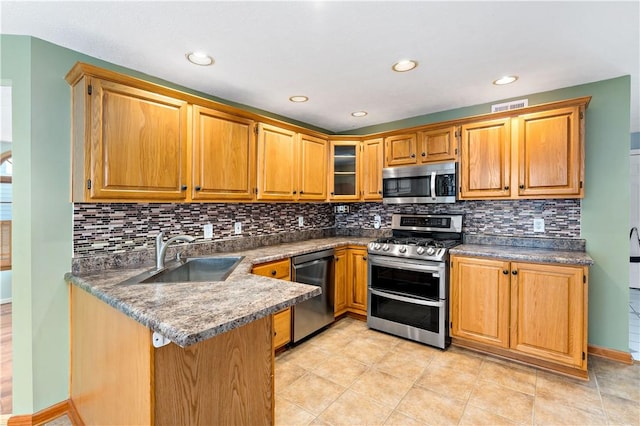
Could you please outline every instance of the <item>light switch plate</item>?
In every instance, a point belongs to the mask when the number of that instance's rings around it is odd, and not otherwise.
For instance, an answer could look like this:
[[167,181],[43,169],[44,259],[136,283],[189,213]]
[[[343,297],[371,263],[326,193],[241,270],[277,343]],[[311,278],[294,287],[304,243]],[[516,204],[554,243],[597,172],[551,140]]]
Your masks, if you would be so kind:
[[298,225],[299,227],[303,227],[304,225],[304,220],[303,216],[299,216],[298,219]]
[[241,222],[235,222],[234,227],[234,233],[237,235],[242,233],[242,226]]
[[545,230],[545,223],[543,218],[534,218],[533,221],[533,231],[536,232],[544,232]]
[[204,228],[204,238],[207,239],[212,239],[213,237],[213,225],[209,223],[210,224],[205,224],[203,228]]

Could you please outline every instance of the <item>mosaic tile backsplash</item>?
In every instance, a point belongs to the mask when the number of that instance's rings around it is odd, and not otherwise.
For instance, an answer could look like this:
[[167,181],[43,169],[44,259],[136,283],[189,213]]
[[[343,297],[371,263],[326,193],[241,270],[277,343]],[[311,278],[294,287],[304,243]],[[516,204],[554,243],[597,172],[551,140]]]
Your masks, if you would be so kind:
[[[580,238],[580,200],[572,199],[557,199],[553,200],[481,201],[461,201],[451,204],[400,204],[358,203],[350,204],[350,213],[335,214],[335,224],[340,234],[351,229],[366,229],[373,230],[374,216],[379,215],[381,219],[381,229],[389,229],[391,225],[391,216],[395,213],[426,214],[464,214],[463,233],[469,235],[491,235],[521,237],[567,238]],[[533,231],[533,218],[544,218],[546,230],[542,233]]]
[[[210,222],[213,226],[213,240],[233,239],[295,233],[299,232],[304,234],[314,230],[333,230],[335,226],[335,218],[329,203],[309,204],[280,203],[276,204],[258,203],[208,203],[196,204],[107,203],[103,204],[74,204],[74,257],[80,257],[101,254],[116,253],[153,248],[155,243],[154,239],[159,231],[164,231],[166,236],[187,234],[205,242],[202,227]],[[234,235],[234,222],[242,222],[242,235]],[[304,226],[298,227],[298,219],[301,215],[304,219]]]
[[[208,223],[213,224],[213,240],[235,240],[249,237],[260,241],[276,241],[269,236],[286,236],[287,241],[295,241],[298,233],[302,238],[311,235],[327,236],[334,232],[339,235],[369,236],[373,238],[390,233],[392,213],[438,214],[444,213],[464,214],[464,233],[470,235],[490,235],[519,237],[580,238],[580,200],[553,200],[487,201],[461,201],[454,204],[416,204],[388,205],[380,203],[349,203],[350,213],[333,214],[333,203],[250,203],[156,204],[146,203],[74,204],[74,257],[83,257],[153,249],[155,235],[162,230],[168,236],[186,234],[197,237],[203,242],[203,226]],[[545,218],[545,233],[533,233],[533,218]],[[234,222],[242,222],[242,235],[237,237],[234,233]],[[373,229],[374,215],[381,215],[381,229]],[[298,227],[298,216],[304,217],[304,227]]]

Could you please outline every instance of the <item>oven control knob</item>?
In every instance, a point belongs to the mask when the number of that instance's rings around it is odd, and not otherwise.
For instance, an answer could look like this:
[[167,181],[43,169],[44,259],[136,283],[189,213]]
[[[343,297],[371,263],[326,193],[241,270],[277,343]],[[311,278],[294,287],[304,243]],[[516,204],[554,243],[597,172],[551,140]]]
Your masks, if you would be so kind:
[[435,252],[435,248],[433,247],[428,247],[426,251],[428,256],[429,254],[430,256],[434,254]]
[[424,248],[420,246],[420,248],[419,246],[416,250],[417,254],[422,255],[424,252]]
[[399,248],[399,252],[401,253],[405,253],[407,250],[406,246],[402,245],[404,246],[400,246]]
[[383,252],[384,251],[388,251],[389,250],[389,246],[388,244],[384,244],[382,247]]
[[373,248],[375,249],[373,250],[378,250],[382,247],[381,246],[379,243],[375,243]]

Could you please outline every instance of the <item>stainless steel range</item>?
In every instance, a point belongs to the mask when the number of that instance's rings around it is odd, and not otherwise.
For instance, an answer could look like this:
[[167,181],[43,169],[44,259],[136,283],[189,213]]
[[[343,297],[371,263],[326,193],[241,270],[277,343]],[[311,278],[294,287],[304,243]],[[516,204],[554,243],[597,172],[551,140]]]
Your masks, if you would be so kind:
[[381,238],[368,244],[368,295],[367,324],[371,328],[445,349],[450,342],[448,331],[449,249],[462,242],[462,215],[415,215],[393,214],[392,219],[392,237]]

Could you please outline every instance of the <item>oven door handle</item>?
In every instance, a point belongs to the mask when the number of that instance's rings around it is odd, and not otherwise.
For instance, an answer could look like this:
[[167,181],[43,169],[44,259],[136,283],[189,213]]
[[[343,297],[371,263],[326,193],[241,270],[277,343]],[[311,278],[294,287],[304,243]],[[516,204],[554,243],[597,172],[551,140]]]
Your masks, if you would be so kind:
[[427,301],[388,293],[379,291],[378,290],[370,289],[371,294],[390,299],[408,303],[426,306],[437,307],[441,308],[445,306],[443,301],[435,302]]
[[376,266],[408,270],[433,274],[434,277],[439,277],[441,273],[446,272],[445,267],[443,262],[432,262],[428,265],[425,265],[425,261],[415,260],[414,262],[399,258],[393,258],[389,256],[384,256],[369,254],[368,262],[369,266]]

